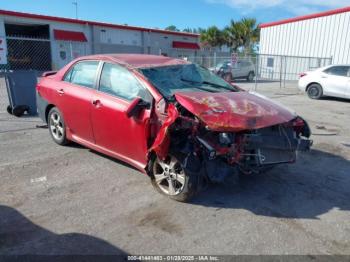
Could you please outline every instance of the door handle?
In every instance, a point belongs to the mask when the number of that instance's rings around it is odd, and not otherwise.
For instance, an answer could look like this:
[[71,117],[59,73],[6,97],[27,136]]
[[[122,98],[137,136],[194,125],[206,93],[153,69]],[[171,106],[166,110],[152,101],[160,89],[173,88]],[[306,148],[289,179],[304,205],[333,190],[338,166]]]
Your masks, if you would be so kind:
[[97,107],[101,106],[101,101],[97,99],[96,100],[92,100],[92,104]]
[[64,93],[65,93],[63,89],[60,89],[58,90],[57,91],[59,95],[64,95]]
[[327,76],[321,76],[321,78],[327,78]]

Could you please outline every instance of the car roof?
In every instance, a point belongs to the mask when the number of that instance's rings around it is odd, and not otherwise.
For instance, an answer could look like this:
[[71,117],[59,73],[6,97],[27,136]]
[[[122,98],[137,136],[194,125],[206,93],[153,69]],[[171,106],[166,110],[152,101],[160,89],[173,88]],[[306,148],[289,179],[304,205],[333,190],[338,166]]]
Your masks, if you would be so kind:
[[310,71],[322,71],[335,66],[345,66],[349,67],[350,65],[348,64],[332,64],[330,65],[325,66],[317,68],[316,68],[313,70]]
[[111,61],[130,67],[135,68],[144,68],[157,67],[173,65],[188,64],[191,63],[181,59],[173,58],[169,57],[156,55],[140,54],[102,54],[98,55],[94,55],[79,57],[78,61],[83,60],[87,60],[89,59]]

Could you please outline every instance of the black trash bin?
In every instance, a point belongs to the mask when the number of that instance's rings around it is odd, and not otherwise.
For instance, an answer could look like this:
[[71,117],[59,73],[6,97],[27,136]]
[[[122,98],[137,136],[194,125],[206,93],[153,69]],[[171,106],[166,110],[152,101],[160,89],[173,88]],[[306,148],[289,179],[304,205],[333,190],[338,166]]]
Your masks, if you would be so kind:
[[37,73],[36,71],[28,70],[18,70],[11,72],[6,72],[5,75],[6,86],[9,100],[9,105],[7,108],[7,112],[16,116],[22,116],[26,111],[28,115],[37,115],[36,96]]

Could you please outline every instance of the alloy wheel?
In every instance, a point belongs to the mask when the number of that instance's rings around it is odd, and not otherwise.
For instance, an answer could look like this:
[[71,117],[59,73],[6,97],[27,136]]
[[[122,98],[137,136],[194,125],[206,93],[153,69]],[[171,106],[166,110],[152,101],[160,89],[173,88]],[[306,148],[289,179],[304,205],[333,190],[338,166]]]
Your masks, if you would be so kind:
[[311,97],[313,98],[318,97],[319,93],[319,92],[318,88],[314,87],[310,87],[309,90],[309,92],[308,92],[310,96]]
[[56,140],[60,140],[63,138],[64,134],[64,130],[62,121],[61,117],[57,112],[53,112],[50,117],[50,129],[53,136]]
[[182,167],[180,162],[173,156],[168,156],[165,160],[161,160],[157,158],[153,166],[153,174],[155,182],[158,187],[164,194],[172,196],[180,194],[183,190],[185,185],[186,179],[185,173]]

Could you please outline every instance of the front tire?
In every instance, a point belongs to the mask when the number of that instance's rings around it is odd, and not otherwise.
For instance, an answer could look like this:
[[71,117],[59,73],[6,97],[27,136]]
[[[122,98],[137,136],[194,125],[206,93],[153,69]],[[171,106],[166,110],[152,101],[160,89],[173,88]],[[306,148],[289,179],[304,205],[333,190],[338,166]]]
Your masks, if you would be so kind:
[[308,87],[307,92],[309,98],[314,99],[319,99],[321,98],[323,94],[323,90],[321,86],[319,84],[313,83],[315,84],[312,84]]
[[181,162],[176,157],[169,155],[165,160],[161,160],[157,157],[152,161],[151,176],[151,182],[154,188],[160,193],[167,196],[172,199],[181,202],[187,202],[195,195],[196,191],[197,181],[195,176],[189,172],[185,170]]
[[68,141],[66,137],[66,128],[64,120],[62,115],[58,108],[54,107],[49,111],[48,118],[48,123],[49,131],[51,136],[54,141],[55,142],[60,145],[65,145],[69,142]]

